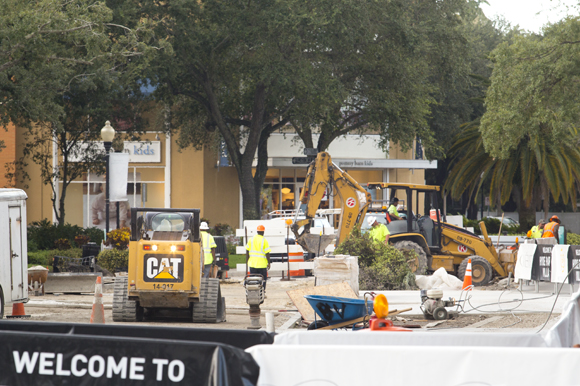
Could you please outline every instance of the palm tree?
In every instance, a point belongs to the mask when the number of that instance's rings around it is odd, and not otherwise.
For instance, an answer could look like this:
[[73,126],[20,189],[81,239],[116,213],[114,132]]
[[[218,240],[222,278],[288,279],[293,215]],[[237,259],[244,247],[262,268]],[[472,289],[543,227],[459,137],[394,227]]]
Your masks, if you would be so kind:
[[513,193],[517,205],[522,227],[528,228],[535,224],[535,204],[543,195],[544,201],[544,212],[547,213],[549,208],[549,193],[557,203],[560,199],[566,204],[570,199],[575,209],[576,205],[576,192],[580,185],[580,151],[578,145],[579,133],[577,129],[572,128],[567,139],[556,143],[544,137],[527,138],[505,159],[492,158],[485,151],[477,120],[463,125],[463,131],[457,135],[449,152],[452,159],[449,175],[444,186],[454,199],[460,197],[463,192],[468,191],[471,198],[485,183],[490,182],[490,200],[504,205]]

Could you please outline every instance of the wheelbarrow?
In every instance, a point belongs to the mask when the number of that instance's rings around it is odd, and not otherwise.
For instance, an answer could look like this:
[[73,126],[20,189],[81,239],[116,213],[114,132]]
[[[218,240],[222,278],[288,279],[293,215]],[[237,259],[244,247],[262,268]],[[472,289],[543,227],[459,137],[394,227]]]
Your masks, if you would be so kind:
[[[336,329],[352,326],[353,330],[357,324],[363,322],[367,322],[373,313],[373,301],[369,299],[365,296],[365,299],[356,299],[339,297],[316,295],[304,295],[306,299],[315,312],[315,321],[308,326],[308,330],[321,329]],[[316,316],[320,317],[323,320],[317,320]]]

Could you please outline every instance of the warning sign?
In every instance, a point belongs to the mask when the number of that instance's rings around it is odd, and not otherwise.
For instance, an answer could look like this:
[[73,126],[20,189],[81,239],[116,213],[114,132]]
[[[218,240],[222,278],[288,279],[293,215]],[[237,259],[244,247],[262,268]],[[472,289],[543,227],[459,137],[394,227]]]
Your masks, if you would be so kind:
[[346,206],[350,208],[353,208],[356,204],[356,199],[351,197],[346,200]]

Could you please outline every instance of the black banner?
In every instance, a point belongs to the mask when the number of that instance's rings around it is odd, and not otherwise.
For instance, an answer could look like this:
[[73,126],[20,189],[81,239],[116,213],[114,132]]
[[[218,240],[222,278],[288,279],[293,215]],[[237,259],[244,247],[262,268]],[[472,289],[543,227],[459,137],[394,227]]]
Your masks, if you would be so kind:
[[575,284],[580,283],[580,246],[574,245],[570,245],[568,255],[568,267],[572,270],[569,276],[568,276],[570,284]]
[[0,331],[36,332],[47,334],[86,335],[138,338],[163,339],[186,341],[221,343],[236,347],[244,350],[252,346],[260,344],[273,344],[274,335],[265,331],[259,331],[228,329],[186,328],[134,325],[114,324],[116,325],[71,323],[41,322],[26,322],[7,320],[0,320]]
[[532,280],[541,281],[551,281],[551,259],[552,249],[553,245],[538,244],[537,247],[532,268]]
[[256,385],[260,369],[251,356],[239,348],[217,343],[197,342],[161,339],[139,339],[109,336],[69,335],[11,331],[0,331],[0,384],[9,386],[24,385],[194,385]]

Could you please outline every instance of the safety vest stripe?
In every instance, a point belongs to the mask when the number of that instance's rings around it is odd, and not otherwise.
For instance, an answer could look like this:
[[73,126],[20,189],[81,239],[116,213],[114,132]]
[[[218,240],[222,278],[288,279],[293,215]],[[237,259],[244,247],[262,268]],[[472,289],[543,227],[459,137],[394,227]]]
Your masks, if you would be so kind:
[[206,239],[203,246],[204,252],[205,253],[211,253],[210,240],[210,235],[208,232],[206,235]]
[[253,237],[250,243],[251,248],[249,252],[250,257],[254,257],[267,259],[266,258],[264,251],[265,239],[266,238],[262,237],[262,242],[261,246],[259,250],[257,249],[255,241],[256,241],[255,237]]

